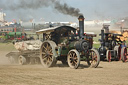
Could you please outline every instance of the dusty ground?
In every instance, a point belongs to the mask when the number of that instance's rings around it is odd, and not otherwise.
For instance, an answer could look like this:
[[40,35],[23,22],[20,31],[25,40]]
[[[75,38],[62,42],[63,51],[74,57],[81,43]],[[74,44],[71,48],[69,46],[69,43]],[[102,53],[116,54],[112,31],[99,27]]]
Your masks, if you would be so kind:
[[43,68],[43,66],[41,65],[26,65],[22,66],[18,65],[11,65],[9,64],[5,55],[7,52],[0,51],[0,58],[1,56],[0,65],[0,85],[128,85],[128,62],[126,63],[122,63],[121,61],[117,62],[110,62],[112,63],[104,62],[100,62],[100,64],[98,68],[87,68],[87,66],[86,62],[81,62],[81,64],[79,68],[77,69],[70,69],[69,67],[65,66],[62,65],[61,62],[57,62],[57,63],[56,67],[50,68]]

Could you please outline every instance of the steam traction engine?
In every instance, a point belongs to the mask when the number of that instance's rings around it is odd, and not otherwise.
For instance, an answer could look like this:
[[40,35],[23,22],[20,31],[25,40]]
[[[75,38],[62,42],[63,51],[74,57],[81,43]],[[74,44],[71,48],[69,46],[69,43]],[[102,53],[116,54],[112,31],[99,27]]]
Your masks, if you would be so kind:
[[113,59],[114,60],[122,60],[124,62],[128,59],[126,58],[127,56],[127,49],[123,44],[124,42],[120,40],[120,38],[118,37],[123,36],[121,34],[117,34],[111,33],[109,31],[109,25],[104,25],[102,30],[101,31],[101,35],[100,33],[101,39],[99,40],[101,44],[101,48],[100,46],[99,51],[101,60],[105,60],[105,57],[108,62],[109,62]]
[[[81,59],[82,59],[86,60],[88,65],[95,68],[98,66],[100,61],[100,57],[98,51],[92,48],[93,44],[93,35],[85,35],[84,32],[84,18],[81,14],[78,19],[79,19],[79,29],[77,30],[75,28],[68,26],[62,26],[57,28],[53,28],[45,29],[38,31],[37,34],[43,33],[44,42],[42,44],[40,50],[40,58],[41,62],[44,67],[50,67],[55,65],[58,59],[59,60],[64,64],[68,64],[71,68],[77,69],[80,63]],[[76,34],[76,30],[77,32],[78,30],[78,34]]]

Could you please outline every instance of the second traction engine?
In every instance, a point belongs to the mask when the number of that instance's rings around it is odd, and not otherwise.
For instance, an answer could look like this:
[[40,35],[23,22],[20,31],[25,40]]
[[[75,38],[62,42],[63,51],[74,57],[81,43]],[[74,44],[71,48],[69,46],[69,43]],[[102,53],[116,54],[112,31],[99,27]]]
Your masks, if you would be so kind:
[[101,45],[99,49],[100,58],[101,60],[105,60],[105,59],[109,62],[112,60],[121,60],[121,58],[123,62],[126,61],[126,57],[125,52],[127,52],[127,51],[126,47],[122,47],[122,43],[124,43],[120,40],[119,36],[123,36],[121,34],[117,34],[111,33],[109,31],[109,25],[103,25],[103,29],[101,29],[101,35],[100,33],[101,39],[99,39]]

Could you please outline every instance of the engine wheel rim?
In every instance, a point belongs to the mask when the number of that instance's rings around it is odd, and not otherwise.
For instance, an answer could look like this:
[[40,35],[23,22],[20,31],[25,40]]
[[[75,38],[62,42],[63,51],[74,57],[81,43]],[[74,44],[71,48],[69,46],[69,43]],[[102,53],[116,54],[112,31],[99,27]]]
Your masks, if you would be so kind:
[[108,61],[111,62],[111,52],[109,50],[108,55]]
[[119,47],[118,50],[118,57],[119,55],[118,60],[121,60],[121,47]]
[[123,54],[124,58],[124,62],[126,62],[127,58],[127,49],[125,47]]
[[78,59],[75,52],[71,52],[70,54],[69,52],[69,59],[72,66],[77,66],[78,65],[77,62]]
[[71,68],[77,69],[80,63],[80,58],[79,53],[75,50],[71,50],[68,54],[68,63]]
[[94,66],[97,62],[97,55],[92,49],[89,54],[89,61],[90,65]]
[[49,65],[53,62],[53,54],[51,45],[49,43],[45,42],[42,47],[41,54],[41,58],[44,64],[48,66]]

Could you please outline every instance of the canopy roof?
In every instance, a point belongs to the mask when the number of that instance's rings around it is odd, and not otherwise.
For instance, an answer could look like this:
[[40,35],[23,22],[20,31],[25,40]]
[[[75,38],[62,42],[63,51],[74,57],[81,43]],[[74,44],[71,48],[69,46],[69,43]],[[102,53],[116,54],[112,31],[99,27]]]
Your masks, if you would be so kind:
[[75,31],[76,29],[70,26],[59,26],[61,27],[56,27],[48,28],[37,31],[36,30],[36,34],[39,34],[51,32],[57,32],[58,33],[67,31],[71,31],[71,30]]

